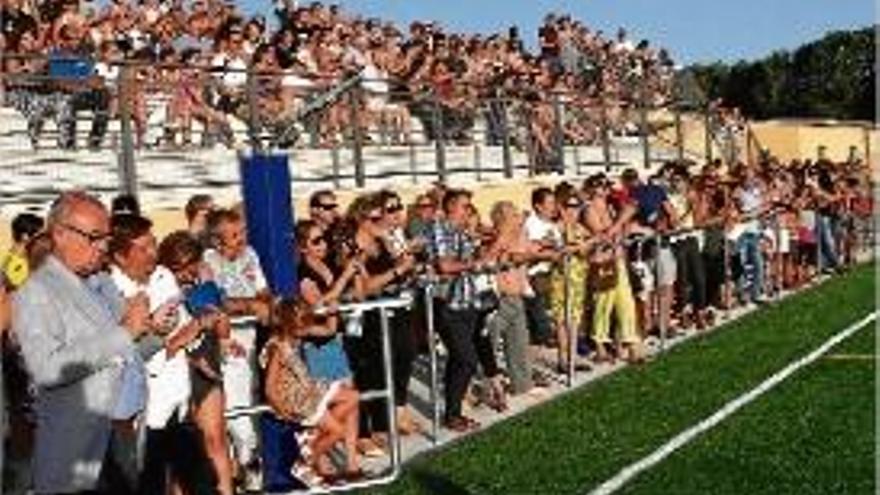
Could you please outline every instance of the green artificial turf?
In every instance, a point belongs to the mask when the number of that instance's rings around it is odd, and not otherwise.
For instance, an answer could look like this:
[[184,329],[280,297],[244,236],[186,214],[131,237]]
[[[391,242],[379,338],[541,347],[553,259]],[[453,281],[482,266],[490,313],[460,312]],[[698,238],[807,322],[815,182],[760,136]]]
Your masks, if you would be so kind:
[[649,454],[666,440],[717,410],[720,406],[749,390],[776,371],[822,344],[826,339],[874,309],[874,266],[864,266],[814,289],[747,316],[716,331],[679,346],[645,367],[631,367],[494,427],[451,448],[409,462],[400,481],[370,493],[395,494],[569,494],[585,492],[617,473],[619,469]]
[[771,391],[729,418],[716,428],[674,454],[653,469],[642,474],[620,493],[637,494],[773,494],[824,495],[829,494],[866,495],[875,494],[874,450],[875,444],[875,384],[876,361],[863,359],[876,353],[874,325],[870,325],[834,349],[828,354],[847,355],[848,359],[822,359],[797,373]]

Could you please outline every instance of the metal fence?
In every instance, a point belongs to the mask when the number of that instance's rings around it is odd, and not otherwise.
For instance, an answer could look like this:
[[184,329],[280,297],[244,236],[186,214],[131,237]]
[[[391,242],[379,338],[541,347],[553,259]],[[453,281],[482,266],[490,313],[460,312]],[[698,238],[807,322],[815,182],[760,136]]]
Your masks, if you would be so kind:
[[[575,93],[540,94],[533,92],[451,88],[474,96],[467,98],[448,97],[428,87],[415,91],[392,80],[367,79],[358,74],[330,79],[306,80],[292,73],[249,71],[166,65],[145,66],[131,63],[105,66],[106,77],[98,82],[38,74],[5,74],[0,139],[0,207],[40,205],[59,190],[80,187],[107,194],[119,191],[138,194],[147,206],[178,207],[185,199],[179,195],[207,191],[232,198],[238,194],[237,154],[245,149],[288,153],[293,163],[294,192],[329,186],[340,188],[455,181],[485,181],[550,173],[580,175],[630,166],[649,168],[663,160],[688,158],[698,161],[718,155],[722,143],[710,131],[705,138],[705,154],[694,153],[686,144],[695,141],[702,116],[683,102],[609,102]],[[104,139],[90,142],[96,122]]]

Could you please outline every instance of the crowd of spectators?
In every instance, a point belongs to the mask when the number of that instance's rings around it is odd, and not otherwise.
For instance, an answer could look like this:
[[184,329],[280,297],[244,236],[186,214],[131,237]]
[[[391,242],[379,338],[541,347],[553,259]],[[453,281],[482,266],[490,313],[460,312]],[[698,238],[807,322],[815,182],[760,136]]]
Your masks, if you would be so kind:
[[[443,427],[457,433],[480,428],[470,411],[482,406],[503,412],[509,400],[540,401],[549,384],[572,368],[583,370],[617,360],[644,363],[647,343],[660,333],[707,329],[727,308],[764,304],[784,291],[797,289],[819,274],[845,270],[868,241],[873,191],[865,165],[797,162],[783,165],[771,160],[758,167],[669,163],[651,178],[626,169],[618,181],[599,173],[578,184],[566,182],[533,190],[530,210],[505,200],[480,213],[470,191],[435,186],[408,205],[393,191],[362,194],[343,209],[332,190],[315,192],[310,199],[308,217],[297,222],[291,254],[298,268],[298,296],[281,301],[270,292],[257,254],[249,245],[241,207],[221,208],[208,195],[193,196],[184,209],[189,228],[158,239],[134,198],[121,196],[108,208],[87,192],[65,192],[53,203],[46,219],[24,213],[12,223],[14,244],[1,259],[0,324],[3,334],[7,424],[6,493],[191,493],[233,494],[237,487],[258,488],[260,465],[266,472],[274,444],[294,453],[281,468],[311,485],[343,482],[363,478],[362,458],[388,456],[389,420],[383,400],[360,401],[360,395],[384,388],[381,320],[374,311],[355,317],[332,311],[340,303],[424,290],[426,280],[435,283],[434,316],[446,361],[443,379]],[[424,295],[414,307],[394,311],[390,318],[394,403],[400,433],[411,436],[423,428],[408,404],[415,359],[427,349]],[[272,428],[248,415],[226,418],[223,411],[264,402],[271,407]]]
[[[300,6],[290,0],[276,2],[274,23],[261,15],[245,16],[231,3],[214,0],[132,2],[116,0],[101,6],[76,0],[2,0],[1,60],[6,101],[25,115],[32,141],[37,144],[45,120],[54,119],[60,128],[59,145],[66,148],[76,146],[76,112],[86,109],[95,112],[89,146],[100,146],[109,117],[119,115],[121,98],[126,95],[138,145],[191,141],[194,120],[202,124],[208,144],[221,140],[230,145],[236,140],[230,125],[234,119],[249,123],[273,136],[281,145],[295,137],[295,121],[312,131],[316,144],[329,146],[350,134],[353,128],[380,129],[394,142],[412,141],[411,119],[420,121],[427,141],[442,136],[457,143],[471,141],[476,119],[485,120],[487,142],[497,145],[508,132],[513,143],[529,147],[546,162],[556,141],[588,143],[598,140],[603,111],[612,132],[631,132],[635,104],[662,105],[670,100],[673,68],[669,54],[643,40],[635,44],[623,29],[611,36],[566,15],[548,14],[537,33],[537,48],[531,51],[515,26],[505,33],[483,35],[455,33],[433,22],[414,22],[405,29],[379,19],[356,16],[335,6],[316,3]],[[363,93],[346,99],[333,90],[359,74]],[[564,108],[561,132],[555,131],[557,97]],[[163,136],[147,139],[150,121],[164,128]],[[247,92],[249,67],[254,70],[252,93]],[[134,68],[122,72],[122,61]]]

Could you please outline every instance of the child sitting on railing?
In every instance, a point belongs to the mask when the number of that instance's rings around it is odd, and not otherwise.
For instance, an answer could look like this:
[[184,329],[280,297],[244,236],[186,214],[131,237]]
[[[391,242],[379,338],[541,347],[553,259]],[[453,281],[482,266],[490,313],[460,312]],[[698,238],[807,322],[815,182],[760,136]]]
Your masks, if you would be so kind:
[[[273,335],[262,352],[261,363],[266,369],[266,398],[274,414],[284,420],[299,422],[314,430],[306,450],[309,454],[313,472],[325,481],[331,478],[350,480],[362,477],[357,449],[359,393],[346,382],[342,380],[329,383],[316,380],[309,375],[301,354],[300,343],[312,322],[304,303],[293,300],[282,301],[276,308]],[[327,454],[338,442],[343,442],[346,456],[346,467],[340,472],[334,472]]]

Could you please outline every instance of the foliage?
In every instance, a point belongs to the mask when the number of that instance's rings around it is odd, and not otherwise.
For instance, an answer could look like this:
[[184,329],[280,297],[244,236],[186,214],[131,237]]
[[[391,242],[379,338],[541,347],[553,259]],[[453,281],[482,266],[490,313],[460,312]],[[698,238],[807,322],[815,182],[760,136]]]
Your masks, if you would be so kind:
[[747,117],[761,119],[783,117],[816,117],[842,119],[875,120],[874,93],[875,89],[874,44],[875,26],[858,30],[831,32],[821,39],[804,45],[792,52],[778,51],[765,58],[753,62],[740,61],[732,65],[717,63],[691,66],[686,69],[709,98],[722,98],[727,105],[739,107]]

